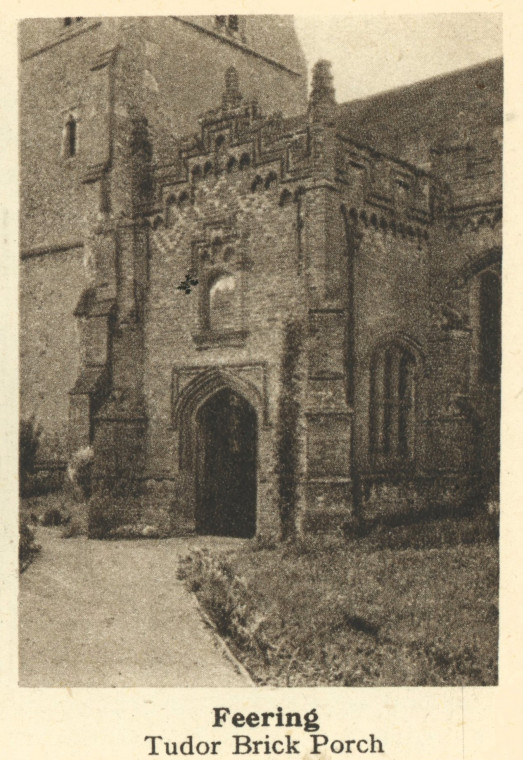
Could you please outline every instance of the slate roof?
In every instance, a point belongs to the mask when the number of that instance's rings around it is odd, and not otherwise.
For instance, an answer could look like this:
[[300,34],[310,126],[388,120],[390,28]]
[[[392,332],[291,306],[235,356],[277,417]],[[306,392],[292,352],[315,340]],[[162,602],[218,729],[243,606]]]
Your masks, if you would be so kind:
[[362,99],[339,105],[338,128],[353,139],[395,157],[423,167],[430,165],[429,148],[472,141],[492,140],[494,130],[503,127],[503,59],[495,58],[480,64]]

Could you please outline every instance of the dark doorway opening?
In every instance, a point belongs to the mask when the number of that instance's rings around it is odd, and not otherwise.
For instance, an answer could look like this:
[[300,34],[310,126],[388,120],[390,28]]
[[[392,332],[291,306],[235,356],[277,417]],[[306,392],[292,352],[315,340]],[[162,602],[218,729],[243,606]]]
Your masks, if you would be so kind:
[[254,536],[256,528],[257,421],[254,409],[243,397],[229,389],[223,389],[214,394],[199,410],[197,416],[197,436],[198,448],[196,482],[197,491],[196,510],[196,529],[199,534],[220,535],[249,538]]

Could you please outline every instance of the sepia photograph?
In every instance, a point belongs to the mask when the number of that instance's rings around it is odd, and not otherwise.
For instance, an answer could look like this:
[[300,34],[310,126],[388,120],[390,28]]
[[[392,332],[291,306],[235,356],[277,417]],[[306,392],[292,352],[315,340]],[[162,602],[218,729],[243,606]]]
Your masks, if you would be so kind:
[[[19,686],[24,687],[481,687],[498,685],[501,368],[503,79],[502,16],[497,13],[429,13],[412,15],[236,15],[25,18],[18,23],[19,87]],[[278,707],[281,726],[291,714]]]

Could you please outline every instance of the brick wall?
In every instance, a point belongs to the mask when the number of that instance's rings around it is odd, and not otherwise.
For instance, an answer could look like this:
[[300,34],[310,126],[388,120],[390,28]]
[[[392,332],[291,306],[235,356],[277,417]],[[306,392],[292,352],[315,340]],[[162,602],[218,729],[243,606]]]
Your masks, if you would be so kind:
[[[82,108],[90,67],[98,55],[113,44],[111,30],[95,23],[88,25],[82,34],[69,36],[73,32],[65,32],[64,41],[22,62],[20,68],[20,188],[21,250],[56,245],[62,245],[83,239],[87,219],[84,187],[80,182],[83,165],[86,114]],[[63,156],[63,130],[70,111],[78,113],[78,155],[70,159]],[[22,22],[20,38],[24,39],[35,31],[35,22],[41,37],[55,39],[62,35],[61,19],[44,20],[42,27],[35,21]],[[43,39],[34,41],[35,49],[39,49]]]
[[72,315],[82,292],[85,275],[84,271],[83,250],[79,249],[29,258],[22,262],[20,277],[20,413],[23,419],[34,414],[37,422],[43,426],[41,458],[62,457],[66,454],[68,421],[69,391],[75,383],[80,361],[80,347],[79,336]]
[[[262,186],[253,193],[252,186],[256,171],[249,169],[204,179],[196,186],[193,204],[170,210],[168,225],[159,227],[152,233],[149,288],[146,311],[146,336],[145,392],[148,421],[147,473],[150,478],[177,478],[180,454],[178,449],[180,429],[173,429],[173,395],[176,401],[176,392],[173,388],[173,372],[181,370],[181,385],[189,381],[184,375],[190,367],[191,377],[211,366],[222,367],[234,375],[240,375],[257,387],[264,419],[258,420],[259,436],[259,503],[275,517],[275,433],[283,324],[290,318],[298,318],[304,307],[296,239],[296,204],[279,205],[281,186],[276,180],[267,191]],[[198,339],[203,329],[201,318],[201,302],[204,295],[206,272],[216,269],[236,275],[241,291],[241,323],[245,335],[238,341],[211,335],[204,344]],[[188,296],[176,288],[187,272],[196,268],[200,282]],[[204,262],[209,254],[216,257],[215,264]],[[212,242],[218,238],[223,242],[218,251]]]

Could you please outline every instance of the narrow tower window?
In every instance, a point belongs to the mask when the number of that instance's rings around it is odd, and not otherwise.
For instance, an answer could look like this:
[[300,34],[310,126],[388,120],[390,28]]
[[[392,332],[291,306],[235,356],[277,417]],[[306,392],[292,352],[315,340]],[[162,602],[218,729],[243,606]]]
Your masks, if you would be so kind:
[[66,123],[65,129],[64,152],[65,157],[72,157],[76,155],[77,151],[77,123],[74,116],[70,115]]
[[237,15],[232,15],[228,16],[228,26],[231,31],[238,31],[239,27],[239,16]]

